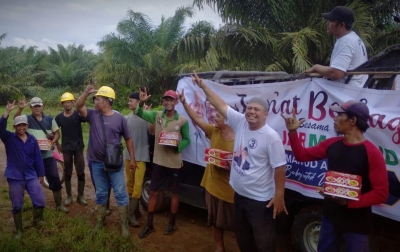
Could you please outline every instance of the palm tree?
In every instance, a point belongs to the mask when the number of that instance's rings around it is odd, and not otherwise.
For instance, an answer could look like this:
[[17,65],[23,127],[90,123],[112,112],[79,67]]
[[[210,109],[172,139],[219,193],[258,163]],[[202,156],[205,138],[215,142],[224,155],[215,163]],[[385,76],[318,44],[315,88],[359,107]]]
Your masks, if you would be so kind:
[[98,67],[96,77],[99,82],[105,82],[117,88],[121,93],[125,93],[143,86],[149,87],[152,92],[160,94],[167,89],[173,88],[176,84],[176,77],[180,70],[184,66],[176,67],[181,64],[175,62],[172,56],[175,46],[182,38],[184,34],[184,22],[187,17],[191,17],[194,13],[191,7],[181,7],[176,10],[175,15],[169,18],[162,17],[161,24],[155,27],[149,18],[144,14],[128,10],[127,17],[119,22],[117,28],[117,34],[111,33],[105,36],[98,44],[101,50],[104,55],[104,59]]

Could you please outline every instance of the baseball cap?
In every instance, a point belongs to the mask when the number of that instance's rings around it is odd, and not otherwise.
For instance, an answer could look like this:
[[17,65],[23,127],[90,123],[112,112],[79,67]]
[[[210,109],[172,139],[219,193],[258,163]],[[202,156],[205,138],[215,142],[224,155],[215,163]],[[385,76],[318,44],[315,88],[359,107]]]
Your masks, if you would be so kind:
[[335,112],[342,113],[349,113],[367,122],[370,117],[369,112],[369,110],[366,104],[359,101],[354,100],[350,100],[340,105],[338,105],[330,106],[330,109]]
[[165,92],[163,96],[163,98],[167,97],[171,97],[172,98],[177,99],[178,97],[175,91],[173,90],[169,90]]
[[248,102],[249,103],[256,103],[264,107],[267,112],[269,109],[269,105],[267,101],[259,97],[255,97],[251,98]]
[[14,118],[14,126],[21,124],[28,124],[28,120],[26,115],[20,115],[22,116],[18,116]]
[[322,14],[323,18],[330,21],[334,21],[343,22],[346,24],[351,25],[353,24],[355,19],[353,11],[347,7],[343,6],[336,6],[331,12],[323,13]]
[[139,92],[132,92],[131,94],[130,92],[129,98],[133,99],[140,100],[140,96]]
[[43,106],[43,102],[42,102],[41,98],[37,97],[33,97],[30,101],[30,106],[36,106],[38,105]]

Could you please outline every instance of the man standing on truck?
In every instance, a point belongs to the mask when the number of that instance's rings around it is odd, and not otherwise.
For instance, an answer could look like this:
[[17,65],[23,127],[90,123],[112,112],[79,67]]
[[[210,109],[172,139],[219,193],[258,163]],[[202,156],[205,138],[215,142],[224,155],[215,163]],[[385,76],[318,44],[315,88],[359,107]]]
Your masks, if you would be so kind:
[[37,139],[41,152],[45,170],[45,175],[49,183],[49,189],[52,190],[55,204],[57,210],[68,214],[69,210],[62,204],[62,193],[61,191],[62,187],[57,167],[56,161],[53,155],[52,150],[53,146],[59,138],[59,128],[53,117],[43,113],[43,104],[42,99],[38,97],[33,97],[28,104],[24,98],[18,101],[18,109],[14,116],[14,118],[21,115],[24,108],[29,105],[32,112],[32,115],[27,115],[28,123],[28,127],[27,132],[32,135]]
[[132,92],[128,98],[128,107],[133,112],[126,116],[127,123],[135,148],[135,159],[137,167],[134,171],[130,170],[129,163],[130,165],[130,157],[128,152],[126,150],[124,155],[125,163],[126,184],[129,196],[129,205],[128,222],[131,227],[139,227],[140,225],[136,218],[140,213],[139,206],[139,202],[142,192],[143,181],[146,169],[146,162],[150,162],[148,139],[149,124],[146,121],[136,115],[136,110],[140,100],[140,92]]
[[352,78],[348,84],[353,86],[362,87],[368,78],[368,75],[357,75],[349,76],[344,73],[349,70],[353,70],[368,60],[367,52],[364,44],[360,37],[355,32],[351,31],[352,25],[355,20],[353,11],[345,6],[336,6],[331,12],[322,14],[323,18],[327,20],[327,33],[336,37],[336,41],[332,52],[329,66],[324,66],[317,64],[304,72],[307,73],[317,73],[326,78],[345,83],[348,77]]
[[85,176],[85,164],[83,152],[84,146],[81,123],[87,121],[82,117],[81,117],[77,111],[73,109],[75,98],[71,93],[66,92],[62,95],[60,100],[63,107],[64,107],[64,111],[58,114],[55,119],[62,132],[62,141],[61,146],[57,141],[57,148],[63,155],[65,168],[64,171],[65,185],[67,196],[64,204],[68,206],[72,204],[71,184],[71,180],[74,163],[78,179],[78,191],[77,202],[82,205],[87,205],[87,202],[84,198]]
[[[147,88],[144,88],[144,92],[140,91],[140,102],[136,112],[136,115],[153,124],[155,128],[155,142],[152,174],[150,188],[150,194],[148,206],[148,217],[147,224],[138,236],[144,238],[154,231],[153,218],[156,205],[158,192],[164,190],[166,182],[170,182],[169,187],[171,194],[171,210],[169,223],[164,231],[164,235],[170,235],[174,233],[176,229],[175,220],[179,204],[179,188],[181,176],[181,169],[183,164],[181,152],[190,144],[189,125],[187,119],[176,111],[175,106],[179,103],[177,94],[174,90],[169,90],[164,93],[162,101],[164,107],[164,111],[143,111],[144,103],[151,97],[147,93]],[[161,145],[160,136],[164,133],[171,135],[180,135],[180,140],[176,146]]]
[[[368,251],[368,236],[373,228],[371,207],[386,202],[388,195],[388,181],[386,165],[381,153],[375,145],[364,137],[363,133],[369,128],[368,121],[370,117],[368,107],[362,102],[351,100],[340,105],[330,106],[331,110],[337,113],[334,119],[334,128],[337,133],[344,136],[332,137],[321,142],[316,146],[308,148],[303,147],[298,137],[297,130],[306,119],[296,120],[296,108],[293,108],[292,116],[287,118],[282,114],[289,133],[289,139],[293,153],[297,161],[304,162],[328,158],[328,170],[362,176],[361,196],[358,201],[329,196],[325,194],[321,229],[318,246],[318,252],[333,251],[340,251],[341,243],[345,241],[347,251],[361,252]],[[317,191],[323,195],[323,189]]]
[[[130,155],[130,168],[133,172],[136,167],[133,142],[128,129],[126,120],[123,115],[113,111],[112,106],[116,98],[114,90],[107,86],[102,86],[97,90],[89,83],[83,93],[78,99],[76,103],[76,108],[80,115],[87,119],[90,125],[88,149],[88,158],[92,163],[92,172],[96,187],[96,201],[97,207],[95,232],[105,226],[105,220],[110,184],[111,184],[118,206],[118,210],[120,217],[121,232],[123,237],[130,237],[127,215],[128,213],[128,196],[126,192],[123,164],[118,168],[112,171],[108,170],[104,163],[106,160],[106,156],[110,146],[121,146],[121,136],[125,139],[126,146]],[[95,99],[94,101],[95,109],[90,109],[86,108],[85,103],[88,97],[91,93],[95,93]],[[114,152],[113,154],[119,155]]]
[[247,104],[245,114],[236,111],[217,95],[194,73],[192,77],[193,82],[199,86],[204,92],[208,100],[226,119],[228,124],[233,130],[235,134],[234,153],[242,153],[246,147],[246,161],[250,164],[244,168],[234,159],[231,166],[230,183],[235,192],[234,199],[234,216],[236,236],[241,252],[265,251],[275,251],[275,220],[276,216],[283,211],[287,213],[284,200],[286,161],[285,153],[282,141],[276,131],[271,128],[266,122],[269,107],[268,102],[260,97],[251,98]]
[[[224,168],[208,163],[205,169],[203,177],[200,185],[206,189],[205,198],[208,214],[208,219],[207,224],[212,227],[213,234],[217,247],[217,252],[225,252],[224,239],[224,230],[233,230],[233,206],[234,192],[232,188],[229,184],[230,166]],[[208,123],[201,117],[187,104],[183,88],[180,94],[178,92],[179,99],[188,115],[193,122],[200,127],[210,141],[210,148],[231,152],[233,151],[234,140],[235,136],[232,128],[225,124],[225,119],[220,113],[216,112],[215,121],[215,125]]]
[[16,107],[15,102],[8,102],[4,113],[0,120],[0,138],[3,142],[5,146],[7,159],[7,163],[4,175],[7,179],[9,187],[9,195],[12,205],[12,212],[15,225],[17,232],[16,239],[21,239],[23,235],[22,214],[22,210],[24,202],[24,191],[27,191],[31,199],[33,207],[34,226],[43,220],[43,209],[45,206],[45,196],[41,186],[45,174],[43,162],[38,144],[35,137],[26,132],[28,127],[28,120],[26,115],[19,116],[15,117],[13,125],[15,132],[10,132],[6,130],[8,117],[10,113]]

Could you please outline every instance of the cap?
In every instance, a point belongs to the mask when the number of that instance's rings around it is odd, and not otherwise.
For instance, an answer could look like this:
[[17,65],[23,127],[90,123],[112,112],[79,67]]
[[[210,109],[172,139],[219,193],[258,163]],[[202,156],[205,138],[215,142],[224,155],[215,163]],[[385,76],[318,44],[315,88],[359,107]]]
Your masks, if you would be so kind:
[[349,113],[367,122],[370,117],[369,112],[369,110],[366,104],[359,101],[354,100],[350,100],[340,105],[338,105],[330,106],[330,109],[335,112],[342,113]]
[[18,116],[14,118],[14,126],[21,124],[28,124],[28,120],[26,115],[20,115],[22,116]]
[[129,98],[132,99],[140,100],[140,96],[139,92],[132,92],[131,94],[130,92]]
[[165,92],[163,96],[163,98],[168,97],[175,98],[173,99],[178,99],[177,93],[173,90],[169,90]]
[[349,8],[344,6],[337,6],[330,12],[326,13],[322,13],[323,18],[330,21],[336,21],[343,22],[346,24],[351,25],[353,24],[355,19],[353,11]]
[[43,103],[41,98],[37,97],[33,97],[30,101],[30,106],[36,106],[38,105],[43,106]]
[[269,109],[269,105],[267,101],[259,97],[255,97],[251,98],[248,102],[249,103],[256,103],[264,107],[267,112]]

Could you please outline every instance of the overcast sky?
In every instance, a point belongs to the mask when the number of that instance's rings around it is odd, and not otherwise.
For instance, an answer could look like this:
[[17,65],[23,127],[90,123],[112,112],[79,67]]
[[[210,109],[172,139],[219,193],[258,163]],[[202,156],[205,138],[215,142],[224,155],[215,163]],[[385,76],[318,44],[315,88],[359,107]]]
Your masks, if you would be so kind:
[[[41,49],[46,49],[49,47],[56,48],[57,43],[65,46],[74,43],[77,45],[83,44],[87,50],[92,50],[98,53],[98,48],[96,44],[103,36],[111,32],[115,32],[117,23],[125,17],[128,9],[146,14],[152,21],[154,25],[160,24],[162,15],[167,18],[173,16],[177,7],[192,5],[193,0],[79,0],[0,0],[0,34],[7,33],[6,37],[1,43],[1,47],[12,46],[36,46]],[[201,11],[194,7],[196,13],[194,17],[188,20],[185,24],[186,27],[199,20],[204,20],[211,21],[217,29],[222,22],[221,19],[210,7],[207,6]]]

